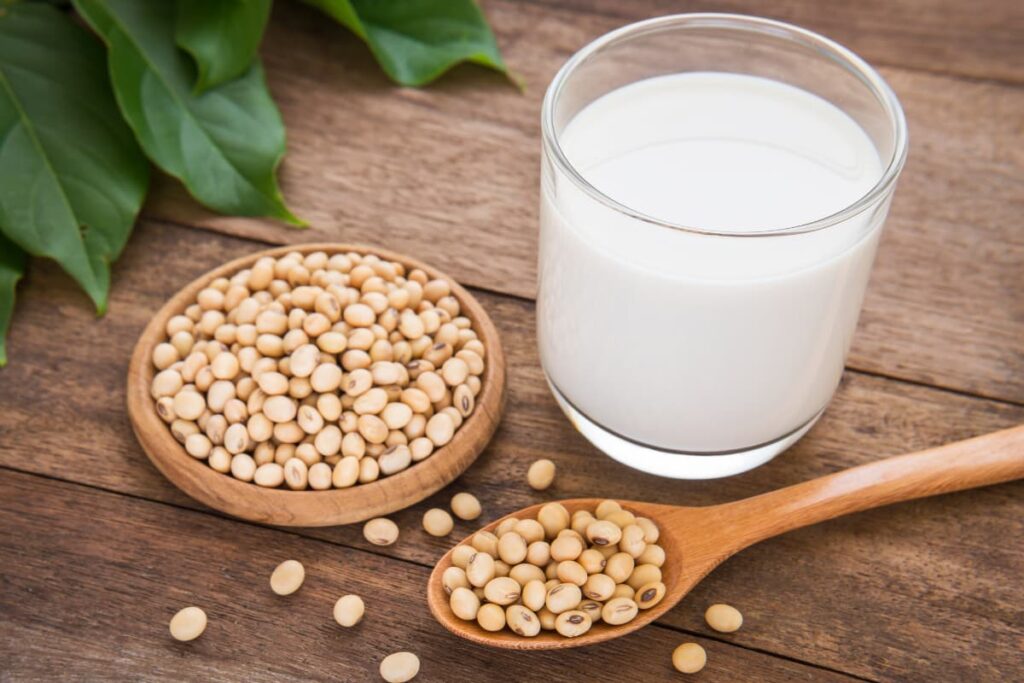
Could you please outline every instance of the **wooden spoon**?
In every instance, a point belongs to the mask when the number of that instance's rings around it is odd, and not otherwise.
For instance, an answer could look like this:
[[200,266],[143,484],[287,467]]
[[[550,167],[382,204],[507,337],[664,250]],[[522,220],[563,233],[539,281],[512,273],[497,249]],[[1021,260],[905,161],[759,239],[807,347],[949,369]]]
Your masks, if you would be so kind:
[[[590,645],[626,635],[650,623],[677,604],[703,577],[731,555],[761,540],[836,517],[898,502],[1024,478],[1024,425],[1010,429],[914,453],[884,459],[743,500],[706,507],[686,507],[636,502],[622,502],[623,508],[656,521],[661,531],[659,542],[666,554],[662,579],[667,588],[664,599],[654,607],[641,612],[632,622],[619,626],[597,623],[584,635],[570,640],[552,631],[543,631],[534,638],[524,638],[506,630],[495,633],[486,632],[475,622],[463,621],[452,614],[441,580],[444,570],[451,566],[451,550],[438,563],[428,581],[428,603],[435,618],[454,635],[485,645],[518,650],[558,649]],[[601,499],[576,499],[559,501],[571,512],[580,509],[594,510]],[[537,504],[508,515],[520,518],[535,518],[542,504]],[[498,520],[483,528],[492,531],[503,520]]]

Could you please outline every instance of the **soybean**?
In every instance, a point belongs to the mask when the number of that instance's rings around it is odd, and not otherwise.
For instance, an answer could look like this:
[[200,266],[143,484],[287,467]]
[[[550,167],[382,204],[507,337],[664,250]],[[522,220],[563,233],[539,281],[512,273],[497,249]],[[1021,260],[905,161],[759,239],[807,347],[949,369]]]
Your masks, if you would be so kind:
[[542,491],[550,487],[554,479],[556,471],[556,466],[550,459],[540,459],[531,464],[527,474],[528,485],[535,490]]
[[587,582],[588,578],[586,570],[577,562],[570,560],[558,563],[556,570],[556,575],[559,580],[565,583],[570,583],[581,587]]
[[466,620],[475,620],[480,607],[480,600],[474,592],[470,588],[464,587],[456,587],[452,592],[449,601],[450,606],[454,614],[461,619]]
[[631,524],[622,529],[621,537],[619,541],[620,549],[635,558],[638,558],[646,548],[646,543],[644,540],[644,531],[639,525]]
[[544,581],[546,577],[543,570],[539,567],[526,562],[513,566],[510,571],[509,576],[514,579],[519,583],[524,586],[529,582],[533,580],[537,580]]
[[540,567],[546,566],[551,560],[550,544],[545,541],[536,541],[528,545],[526,561],[535,566]]
[[587,538],[593,543],[598,546],[609,546],[617,544],[621,538],[622,530],[612,522],[608,521],[597,521],[592,523],[587,527],[586,534]]
[[469,588],[470,586],[464,569],[454,566],[446,568],[442,575],[442,585],[446,592],[451,595],[455,589],[460,587]]
[[571,583],[560,583],[549,591],[545,600],[545,605],[552,613],[557,614],[573,609],[579,604],[582,599],[582,593],[579,586]]
[[540,631],[541,627],[539,619],[534,611],[523,605],[510,605],[506,611],[506,622],[510,630],[521,636],[528,637],[536,636]]
[[528,545],[525,539],[519,534],[513,531],[500,537],[498,543],[498,554],[501,560],[511,565],[517,564],[525,560],[528,550]]
[[273,592],[278,595],[283,596],[289,595],[297,591],[301,586],[305,577],[305,571],[303,565],[299,562],[295,560],[286,560],[277,566],[270,577],[270,585]]
[[661,581],[662,575],[660,568],[653,565],[638,565],[630,575],[627,581],[628,585],[639,592],[641,586]]
[[491,580],[484,586],[484,594],[488,602],[503,606],[507,606],[516,602],[520,599],[521,592],[521,588],[519,583],[513,579],[506,576],[507,577],[498,577]]
[[506,626],[505,612],[499,604],[490,603],[482,605],[477,614],[477,622],[483,629],[490,632],[494,632],[502,630]]
[[524,605],[535,612],[545,607],[547,592],[543,581],[535,579],[528,582],[524,585],[521,594],[521,598]]
[[470,521],[478,518],[482,512],[482,508],[478,499],[470,493],[465,492],[461,492],[452,497],[451,504],[451,508],[456,517],[460,519]]
[[594,574],[589,576],[583,586],[583,592],[586,597],[599,601],[604,601],[610,599],[616,587],[615,581],[610,577],[604,574]]
[[468,565],[469,558],[478,550],[471,545],[458,545],[452,552],[452,564],[456,567],[463,569]]
[[705,611],[705,619],[708,625],[713,629],[719,632],[726,633],[731,633],[736,631],[743,625],[743,617],[739,610],[727,604],[713,604]]
[[571,518],[570,514],[566,508],[559,503],[550,503],[543,506],[538,513],[537,520],[544,529],[547,537],[556,537],[563,530],[568,528],[570,524]]
[[524,519],[516,522],[512,530],[522,536],[527,543],[531,543],[545,539],[545,531],[538,521],[531,519]]
[[666,586],[659,581],[646,584],[640,587],[636,590],[635,599],[637,604],[640,609],[648,609],[660,603],[666,592]]
[[690,674],[699,672],[706,665],[707,657],[705,650],[698,643],[685,643],[680,645],[673,651],[672,658],[672,662],[675,669],[682,673]]
[[370,520],[364,525],[363,532],[365,538],[374,545],[383,546],[387,546],[391,545],[397,541],[399,534],[399,530],[396,524],[392,521],[386,518],[375,518]]
[[604,569],[604,573],[609,576],[618,584],[626,582],[632,574],[635,568],[635,562],[633,558],[626,553],[617,553],[606,559],[606,564]]
[[577,536],[560,536],[550,543],[550,558],[556,561],[576,560],[584,551],[583,543]]
[[658,567],[662,567],[666,558],[664,549],[660,546],[652,543],[647,545],[642,553],[635,559],[642,564],[652,564]]
[[432,508],[425,513],[422,522],[424,528],[428,534],[437,537],[447,536],[452,531],[454,524],[453,520],[450,514],[444,510],[439,508]]
[[659,529],[653,521],[647,518],[637,517],[636,522],[644,531],[645,536],[644,537],[645,543],[651,544],[656,543],[660,535]]
[[572,610],[558,615],[555,625],[555,630],[560,634],[566,637],[573,638],[584,634],[591,628],[592,622],[591,617],[585,612],[578,610]]
[[170,633],[175,640],[186,642],[198,638],[205,630],[207,623],[207,616],[201,608],[194,606],[190,606],[182,609],[175,614],[170,621],[169,626]]
[[589,574],[596,574],[603,571],[607,563],[607,561],[599,551],[591,548],[583,551],[577,559],[577,560]]
[[[275,488],[281,485],[284,480],[284,471],[282,466],[276,463],[266,463],[257,467],[252,480],[257,484],[269,488]],[[225,455],[228,453],[224,451]]]
[[379,671],[382,678],[388,683],[406,683],[417,676],[420,666],[419,658],[414,654],[409,652],[398,652],[387,656],[381,662]]
[[501,521],[495,529],[494,534],[499,537],[513,530],[515,526],[520,520],[515,517],[507,517]]
[[333,615],[336,622],[343,627],[351,627],[359,623],[364,616],[365,608],[364,602],[358,595],[344,595],[336,601],[333,610]]
[[612,513],[622,509],[621,505],[616,500],[607,499],[600,503],[595,510],[594,515],[597,519],[602,520]]
[[636,617],[639,609],[638,606],[632,599],[624,597],[614,597],[603,605],[601,612],[602,621],[612,625],[621,625],[627,623]]
[[626,584],[618,584],[612,596],[613,599],[622,597],[632,599],[635,597],[635,591]]
[[475,587],[484,587],[495,575],[495,562],[493,558],[490,554],[483,552],[477,552],[472,555],[467,564],[466,571],[467,577],[471,585]]
[[486,553],[492,557],[498,556],[498,539],[493,533],[486,531],[482,531],[475,533],[471,540],[471,545],[477,550]]

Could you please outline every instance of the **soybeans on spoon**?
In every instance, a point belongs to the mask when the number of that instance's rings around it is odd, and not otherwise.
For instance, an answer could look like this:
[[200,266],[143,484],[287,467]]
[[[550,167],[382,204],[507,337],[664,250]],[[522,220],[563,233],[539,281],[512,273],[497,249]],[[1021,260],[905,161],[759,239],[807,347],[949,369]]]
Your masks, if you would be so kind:
[[[654,621],[678,603],[707,574],[733,554],[760,541],[797,529],[833,518],[894,503],[1024,478],[1024,424],[1010,429],[862,465],[799,484],[738,501],[706,507],[687,507],[620,500],[624,509],[653,520],[661,530],[659,542],[667,555],[662,570],[666,593],[660,604],[641,612],[629,623],[617,626],[597,622],[585,635],[570,639],[552,631],[542,631],[532,639],[507,631],[487,632],[474,621],[462,621],[449,608],[449,597],[442,585],[442,573],[452,565],[452,549],[441,558],[429,577],[427,589],[428,606],[436,619],[453,634],[480,644],[516,650],[558,649],[590,645],[626,635]],[[533,519],[545,502],[518,510],[482,528],[493,532],[501,521],[511,516]],[[602,499],[557,500],[572,513],[580,509],[593,510]],[[472,535],[459,544],[469,543]]]

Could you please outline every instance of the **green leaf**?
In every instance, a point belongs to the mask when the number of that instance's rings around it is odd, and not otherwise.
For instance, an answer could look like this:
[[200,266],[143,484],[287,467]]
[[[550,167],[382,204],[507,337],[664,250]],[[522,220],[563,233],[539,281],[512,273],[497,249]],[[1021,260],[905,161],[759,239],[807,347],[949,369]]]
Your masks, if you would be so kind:
[[174,39],[174,4],[168,0],[74,0],[74,6],[107,43],[109,72],[119,107],[146,153],[161,169],[181,180],[192,196],[208,207],[225,214],[274,217],[296,225],[304,225],[286,207],[276,180],[276,169],[285,151],[284,125],[266,87],[261,67],[256,63],[240,77],[197,95],[192,92],[196,69],[186,54],[177,48]]
[[271,0],[177,0],[176,42],[183,49],[193,56],[198,68],[198,78],[195,88],[196,92],[201,92],[242,75],[247,71],[255,59],[258,47],[268,20],[271,7]]
[[485,66],[508,74],[493,34],[474,0],[304,0],[309,4],[319,8],[350,29],[366,42],[377,60],[388,76],[402,85],[419,86],[429,83],[460,62],[467,61]]
[[0,231],[30,254],[54,258],[87,292],[100,313],[105,312],[109,283],[109,265],[122,252],[148,186],[149,166],[120,115],[109,87],[102,46],[84,29],[60,11],[44,4],[20,4],[0,10]]
[[5,343],[6,335],[14,310],[16,284],[23,275],[27,262],[27,255],[23,250],[0,234],[0,368],[5,365],[7,360]]

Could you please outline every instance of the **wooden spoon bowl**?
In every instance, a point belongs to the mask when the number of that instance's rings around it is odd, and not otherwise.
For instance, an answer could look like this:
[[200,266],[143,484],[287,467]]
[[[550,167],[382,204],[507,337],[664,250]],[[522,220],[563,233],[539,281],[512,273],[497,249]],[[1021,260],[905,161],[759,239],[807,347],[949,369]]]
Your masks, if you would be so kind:
[[[683,596],[673,597],[672,590],[681,588],[685,583],[681,578],[681,564],[670,562],[668,558],[679,559],[682,555],[679,540],[662,529],[658,544],[665,548],[666,562],[662,568],[663,582],[667,588],[666,595],[660,604],[648,610],[640,611],[635,619],[626,625],[614,626],[598,622],[584,636],[571,640],[553,631],[541,631],[536,637],[526,638],[507,630],[488,632],[474,622],[464,621],[454,616],[449,605],[449,596],[441,582],[443,572],[452,565],[452,550],[445,554],[433,570],[428,583],[428,604],[434,617],[450,631],[463,638],[480,644],[518,650],[531,650],[552,649],[599,643],[635,630],[655,620]],[[625,501],[620,501],[623,508],[640,516],[648,517],[661,523],[665,510],[673,510],[671,506]],[[514,512],[491,523],[481,529],[492,532],[505,519],[512,516],[522,519],[535,519],[544,502]],[[603,499],[588,498],[557,501],[566,507],[570,514],[583,508],[592,512]],[[472,535],[462,541],[469,544]]]
[[[518,650],[560,649],[595,644],[628,634],[657,619],[681,600],[706,575],[731,555],[757,542],[808,525],[850,513],[912,499],[1024,478],[1024,425],[1007,430],[914,453],[893,457],[743,500],[707,507],[685,507],[629,501],[620,502],[624,509],[654,521],[661,531],[658,543],[666,552],[662,571],[666,592],[661,602],[647,610],[641,610],[633,621],[617,627],[598,622],[583,636],[570,639],[548,630],[528,639],[506,630],[488,633],[475,622],[461,620],[452,613],[442,581],[443,572],[451,565],[454,548],[441,558],[428,580],[427,597],[431,612],[442,625],[457,636],[483,645]],[[579,509],[594,510],[601,499],[575,499],[560,501],[571,513]],[[504,517],[535,518],[543,504],[535,504]],[[483,528],[492,532],[502,520],[498,520]]]
[[[265,250],[234,260],[204,274],[176,293],[154,316],[141,335],[132,355],[127,380],[127,399],[130,421],[137,437],[149,459],[174,484],[191,497],[215,509],[246,520],[284,526],[326,526],[358,522],[408,507],[443,488],[469,467],[490,440],[500,420],[505,398],[505,359],[497,330],[479,302],[452,278],[416,259],[382,249],[344,244],[310,244]],[[377,254],[381,258],[402,263],[407,269],[420,268],[432,278],[447,279],[464,315],[472,321],[472,327],[484,344],[487,354],[481,389],[473,412],[456,432],[451,441],[425,459],[396,474],[343,489],[296,491],[264,488],[213,470],[204,462],[189,456],[157,414],[149,389],[155,372],[151,362],[154,346],[164,340],[167,321],[195,301],[197,293],[218,277],[229,277],[265,256],[280,257],[294,250],[305,254],[321,250],[331,254],[352,252]]]

